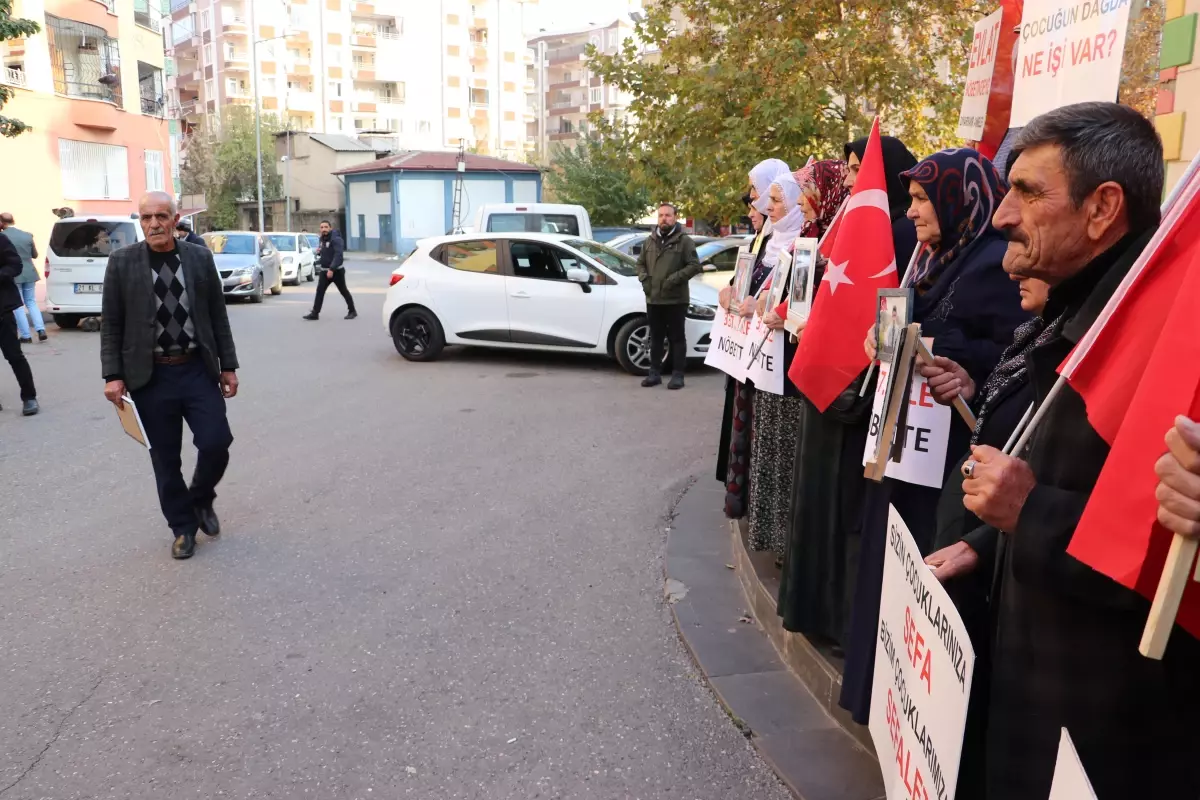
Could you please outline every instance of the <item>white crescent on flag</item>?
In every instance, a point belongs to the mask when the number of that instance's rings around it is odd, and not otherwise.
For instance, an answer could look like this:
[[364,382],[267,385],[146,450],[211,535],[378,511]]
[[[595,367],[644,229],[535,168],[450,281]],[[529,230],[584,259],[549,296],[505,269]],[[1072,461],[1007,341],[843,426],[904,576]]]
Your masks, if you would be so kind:
[[[878,189],[866,189],[851,196],[844,210],[846,214],[858,208],[874,208],[881,211],[890,218],[891,212],[886,191]],[[889,265],[879,272],[869,277],[873,279],[881,278],[891,273],[899,271],[894,257]]]

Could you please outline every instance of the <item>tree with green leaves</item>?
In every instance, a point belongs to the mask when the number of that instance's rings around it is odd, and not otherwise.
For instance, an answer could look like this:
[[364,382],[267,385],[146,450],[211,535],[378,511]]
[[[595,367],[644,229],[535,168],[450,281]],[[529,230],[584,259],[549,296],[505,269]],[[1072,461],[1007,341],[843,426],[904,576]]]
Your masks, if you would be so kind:
[[799,4],[793,0],[682,0],[674,3],[649,3],[635,34],[616,55],[589,54],[589,69],[604,81],[634,95],[628,112],[638,121],[632,138],[636,179],[646,185],[653,196],[678,198],[694,216],[715,222],[743,214],[739,199],[746,187],[748,170],[761,159],[775,156],[799,167],[809,157],[841,157],[843,143],[865,134],[877,113],[886,132],[901,136],[918,157],[953,143],[973,25],[992,9],[977,0],[808,0]]
[[630,147],[628,132],[623,129],[610,129],[605,135],[592,134],[581,137],[573,147],[560,146],[555,149],[550,168],[546,175],[546,184],[556,202],[582,205],[588,212],[593,225],[622,225],[631,223],[646,215],[652,201],[649,191],[633,178],[634,157]]
[[[181,169],[182,194],[204,194],[207,207],[206,215],[214,227],[228,229],[238,225],[238,203],[256,199],[257,187],[255,125],[253,110],[243,107],[234,107],[226,110],[218,122],[209,116],[188,139]],[[275,134],[283,129],[275,115],[264,114],[261,121],[263,192],[264,201],[282,197],[282,181],[275,167]]]
[[[32,36],[40,32],[40,26],[34,21],[12,17],[13,0],[0,0],[0,42]],[[19,120],[0,115],[0,136],[12,138],[28,130],[29,126]],[[0,84],[0,110],[11,98],[14,92],[9,87]]]

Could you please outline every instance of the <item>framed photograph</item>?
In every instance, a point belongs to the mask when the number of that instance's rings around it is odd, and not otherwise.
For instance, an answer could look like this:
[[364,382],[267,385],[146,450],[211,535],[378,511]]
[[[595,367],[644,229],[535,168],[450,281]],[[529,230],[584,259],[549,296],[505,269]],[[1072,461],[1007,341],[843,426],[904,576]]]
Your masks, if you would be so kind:
[[756,256],[747,247],[739,250],[735,266],[733,290],[730,308],[738,306],[748,297]]
[[788,297],[789,305],[786,326],[789,331],[794,334],[807,322],[811,309],[814,291],[814,276],[818,253],[818,239],[799,237],[794,242],[791,270],[791,282]]
[[792,264],[792,255],[785,252],[780,254],[777,264],[772,276],[770,291],[767,298],[766,307],[768,311],[777,307],[785,299],[789,284],[789,280]]
[[877,359],[882,363],[893,364],[898,347],[902,344],[904,331],[911,322],[912,310],[914,303],[914,289],[878,289],[876,333],[877,337]]

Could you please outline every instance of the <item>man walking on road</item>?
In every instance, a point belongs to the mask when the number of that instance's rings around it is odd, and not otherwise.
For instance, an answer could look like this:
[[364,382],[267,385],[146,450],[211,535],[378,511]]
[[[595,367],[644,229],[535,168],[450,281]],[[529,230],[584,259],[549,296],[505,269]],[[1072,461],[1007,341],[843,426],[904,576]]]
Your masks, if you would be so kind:
[[[32,333],[29,323],[30,318],[33,323],[33,329],[37,332],[39,343],[47,340],[44,321],[36,302],[36,283],[40,279],[34,259],[39,257],[32,234],[15,227],[13,214],[5,212],[0,214],[0,228],[13,244],[22,260],[23,266],[22,272],[15,280],[24,307],[14,310],[20,341],[24,343],[32,343]],[[28,309],[28,320],[25,314]]]
[[[220,533],[220,523],[213,509],[216,488],[227,467],[232,436],[226,415],[225,399],[237,396],[237,358],[221,285],[212,252],[173,237],[179,217],[174,199],[164,192],[149,192],[140,200],[139,213],[145,241],[122,248],[110,254],[102,299],[101,356],[106,398],[120,408],[127,393],[137,406],[147,437],[162,511],[174,534],[173,557],[185,560],[193,555],[197,528],[214,537]],[[195,470],[190,488],[181,475],[182,422],[186,419],[198,451]]]
[[18,382],[23,407],[22,414],[27,417],[37,414],[39,410],[31,369],[22,351],[18,336],[16,320],[12,312],[22,307],[21,295],[14,280],[21,274],[24,265],[16,248],[4,233],[0,233],[0,351],[8,362]]
[[310,313],[303,317],[307,320],[317,321],[323,304],[324,296],[331,282],[335,285],[347,303],[348,311],[345,319],[355,319],[357,315],[352,297],[346,285],[345,272],[343,264],[344,243],[339,231],[333,229],[329,221],[321,221],[320,228],[319,259],[321,271],[313,307]]
[[649,375],[641,383],[645,388],[661,385],[661,369],[664,360],[663,341],[669,340],[673,374],[667,388],[674,390],[683,388],[687,354],[686,315],[690,297],[688,281],[702,271],[695,245],[677,222],[677,208],[669,202],[658,207],[658,225],[646,242],[637,260],[637,273],[645,293],[651,344],[651,359]]

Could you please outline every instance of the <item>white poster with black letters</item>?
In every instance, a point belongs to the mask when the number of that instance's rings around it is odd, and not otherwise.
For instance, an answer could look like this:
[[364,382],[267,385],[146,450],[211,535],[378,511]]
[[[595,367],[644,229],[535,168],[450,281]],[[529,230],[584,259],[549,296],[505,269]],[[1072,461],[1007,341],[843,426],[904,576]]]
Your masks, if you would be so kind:
[[[904,447],[899,461],[888,460],[885,475],[900,481],[935,488],[942,488],[952,414],[950,408],[935,403],[925,379],[918,374],[914,374],[909,395],[909,405],[905,431],[897,431],[897,437],[904,435]],[[873,462],[886,408],[887,379],[891,366],[881,361],[863,461],[864,466]]]
[[786,331],[769,329],[764,322],[765,314],[774,310],[782,301],[789,283],[792,263],[791,253],[783,253],[770,278],[769,288],[762,289],[766,294],[764,316],[755,316],[748,333],[743,372],[746,380],[752,381],[757,389],[781,396],[784,390],[784,374],[786,370],[784,342]]

